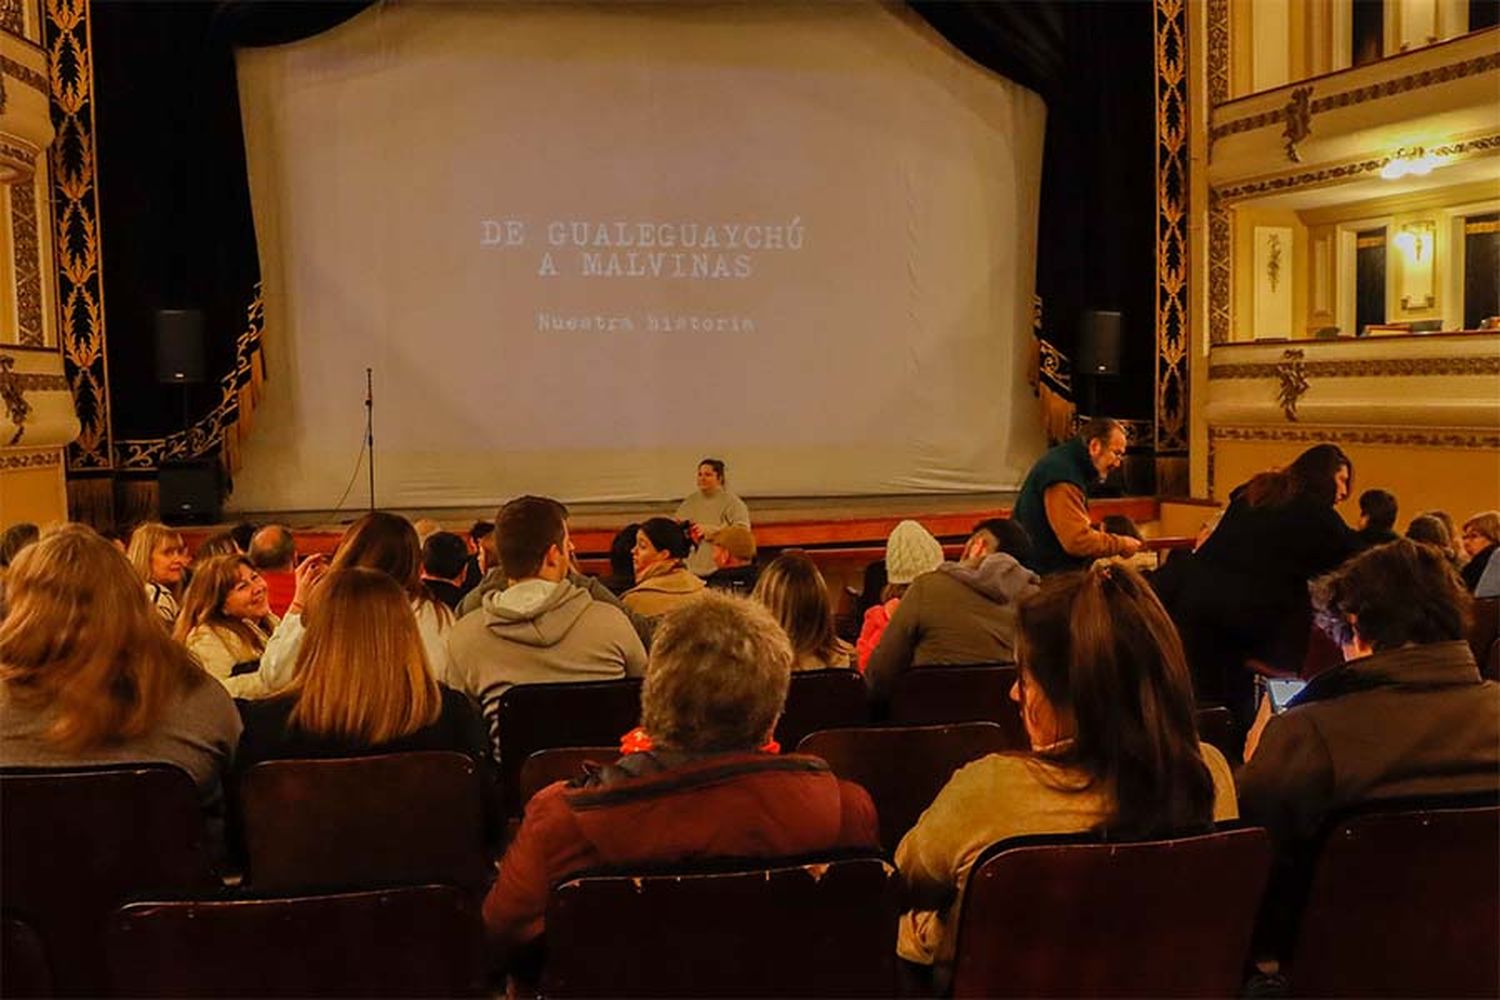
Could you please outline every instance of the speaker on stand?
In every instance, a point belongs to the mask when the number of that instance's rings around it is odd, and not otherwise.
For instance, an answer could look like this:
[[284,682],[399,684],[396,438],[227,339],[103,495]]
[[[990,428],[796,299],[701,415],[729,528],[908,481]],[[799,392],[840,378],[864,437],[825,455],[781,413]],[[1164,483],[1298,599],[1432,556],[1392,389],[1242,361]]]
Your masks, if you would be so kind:
[[[195,309],[160,309],[155,314],[156,373],[159,384],[178,386],[182,430],[187,431],[191,424],[189,387],[205,382],[204,321],[202,311]],[[166,523],[216,523],[220,518],[222,485],[218,461],[209,459],[164,462],[158,470],[158,499],[161,520]]]

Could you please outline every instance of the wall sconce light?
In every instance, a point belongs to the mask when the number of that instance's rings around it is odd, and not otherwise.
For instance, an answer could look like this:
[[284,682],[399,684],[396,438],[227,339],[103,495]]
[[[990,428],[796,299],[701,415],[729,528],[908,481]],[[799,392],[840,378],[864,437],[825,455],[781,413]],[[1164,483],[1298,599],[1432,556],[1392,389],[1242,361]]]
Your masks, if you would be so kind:
[[1403,253],[1408,263],[1416,267],[1430,262],[1434,239],[1434,228],[1432,223],[1415,223],[1404,225],[1394,238],[1393,242]]
[[1399,148],[1394,155],[1390,157],[1380,172],[1382,178],[1392,180],[1407,176],[1424,176],[1430,173],[1435,167],[1443,165],[1443,160],[1429,153],[1423,147]]
[[1400,299],[1402,310],[1419,311],[1432,308],[1434,302],[1433,259],[1436,229],[1434,222],[1424,220],[1403,225],[1393,238],[1393,243],[1402,255],[1400,271]]

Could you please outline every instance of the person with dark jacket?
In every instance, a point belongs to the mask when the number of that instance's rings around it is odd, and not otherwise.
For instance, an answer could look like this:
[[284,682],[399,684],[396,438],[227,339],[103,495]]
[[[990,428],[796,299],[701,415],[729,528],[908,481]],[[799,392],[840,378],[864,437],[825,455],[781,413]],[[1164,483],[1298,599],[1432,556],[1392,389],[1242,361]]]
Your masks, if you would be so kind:
[[1132,556],[1142,548],[1142,540],[1101,531],[1091,526],[1086,499],[1088,485],[1102,481],[1110,472],[1122,464],[1127,442],[1122,424],[1109,418],[1095,418],[1086,423],[1077,437],[1048,451],[1032,467],[1023,484],[1012,515],[1030,538],[1035,555],[1029,566],[1041,575],[1087,568],[1097,557]]
[[1253,675],[1246,662],[1255,659],[1271,672],[1298,674],[1305,660],[1313,615],[1307,592],[1308,581],[1341,565],[1355,550],[1354,534],[1333,506],[1347,497],[1353,475],[1352,461],[1334,444],[1320,444],[1304,452],[1288,468],[1261,473],[1234,490],[1223,517],[1203,545],[1196,551],[1171,612],[1183,636],[1200,703],[1223,702],[1246,725],[1253,713]]
[[1314,586],[1321,621],[1340,641],[1347,662],[1313,678],[1282,714],[1273,716],[1264,702],[1245,748],[1245,763],[1237,777],[1242,815],[1248,822],[1267,827],[1277,851],[1278,867],[1271,894],[1272,936],[1290,937],[1286,923],[1296,911],[1295,897],[1305,885],[1318,832],[1335,812],[1378,799],[1500,791],[1500,684],[1482,680],[1465,637],[1471,599],[1439,549],[1403,539],[1369,550]]
[[868,661],[865,676],[876,702],[888,700],[901,673],[915,666],[1015,662],[1016,602],[1038,589],[1039,577],[1019,561],[1016,554],[1028,555],[1026,533],[1012,521],[998,519],[982,522],[969,539],[958,563],[942,563],[937,570],[916,577],[898,605]]
[[1500,512],[1488,511],[1470,517],[1463,525],[1461,541],[1467,559],[1461,571],[1461,578],[1471,594],[1477,593],[1480,581],[1500,548]]
[[785,634],[766,610],[747,600],[709,592],[663,619],[657,632],[642,694],[642,725],[649,750],[627,754],[612,765],[542,789],[529,803],[522,825],[500,865],[499,876],[484,903],[484,921],[497,957],[505,958],[542,936],[550,887],[573,872],[601,866],[655,865],[717,857],[782,857],[849,848],[877,848],[878,830],[873,804],[863,788],[837,778],[821,759],[763,751],[782,709],[791,676],[792,650]]

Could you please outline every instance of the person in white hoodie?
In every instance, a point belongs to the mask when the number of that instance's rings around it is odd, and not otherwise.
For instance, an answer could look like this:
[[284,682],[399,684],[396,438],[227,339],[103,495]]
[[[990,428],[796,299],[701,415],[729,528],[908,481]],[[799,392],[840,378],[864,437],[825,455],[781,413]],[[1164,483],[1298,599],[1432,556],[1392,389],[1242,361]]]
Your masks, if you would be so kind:
[[498,747],[497,719],[500,697],[514,684],[605,680],[644,675],[648,655],[632,623],[619,608],[592,598],[589,592],[568,580],[570,544],[563,505],[549,498],[524,496],[504,505],[496,521],[500,560],[508,580],[506,589],[485,594],[479,610],[460,619],[448,637],[453,667],[449,684],[479,701]]
[[1014,664],[1017,628],[1016,607],[1019,600],[1037,590],[1040,578],[1024,564],[1030,555],[1029,541],[1023,529],[1012,520],[995,518],[977,525],[958,563],[942,563],[937,570],[917,576],[906,592],[869,659],[865,675],[875,701],[887,701],[900,674],[913,666],[987,663]]
[[[421,581],[421,548],[414,526],[402,516],[374,510],[360,517],[346,532],[335,551],[330,568],[367,568],[384,572],[401,584],[412,604],[424,649],[436,681],[451,686],[447,633],[453,622],[451,611],[437,600]],[[267,643],[261,658],[260,675],[271,693],[285,686],[292,678],[305,630],[300,613],[314,586],[330,565],[316,555],[303,561],[296,571],[296,591],[286,613]]]

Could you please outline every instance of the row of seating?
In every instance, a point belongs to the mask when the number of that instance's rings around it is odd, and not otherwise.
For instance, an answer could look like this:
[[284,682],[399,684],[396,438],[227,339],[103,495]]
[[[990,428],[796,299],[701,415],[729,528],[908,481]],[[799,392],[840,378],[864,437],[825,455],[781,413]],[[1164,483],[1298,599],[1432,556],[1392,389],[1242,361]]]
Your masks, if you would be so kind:
[[[263,898],[217,891],[186,820],[192,785],[172,769],[115,767],[62,775],[2,774],[5,888],[0,993],[7,995],[476,995],[485,989],[485,964],[475,895],[450,885],[389,886],[385,889]],[[1106,843],[1087,836],[1024,838],[991,846],[974,866],[960,922],[953,987],[956,995],[1230,995],[1239,988],[1272,858],[1264,830],[1232,827],[1202,836],[1138,843]],[[888,995],[895,987],[896,874],[882,857],[854,856],[574,875],[554,889],[541,991],[549,995]],[[1500,806],[1444,803],[1344,816],[1331,825],[1321,851],[1288,972],[1298,995],[1494,995],[1500,987]],[[71,809],[97,825],[58,824],[46,796],[65,785]]]

